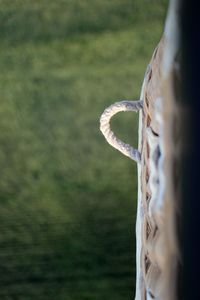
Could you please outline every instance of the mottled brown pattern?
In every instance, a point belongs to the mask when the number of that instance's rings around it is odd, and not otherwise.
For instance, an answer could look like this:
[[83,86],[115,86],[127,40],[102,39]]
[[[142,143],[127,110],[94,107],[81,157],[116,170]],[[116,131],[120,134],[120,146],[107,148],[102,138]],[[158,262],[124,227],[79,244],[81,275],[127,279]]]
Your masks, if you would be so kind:
[[[142,163],[141,174],[142,198],[142,204],[144,216],[143,221],[143,235],[142,239],[143,244],[143,248],[141,257],[142,261],[141,261],[143,272],[144,279],[146,286],[148,286],[151,298],[154,299],[154,292],[153,292],[155,283],[160,274],[159,266],[154,262],[152,252],[153,252],[152,241],[156,239],[159,232],[157,224],[150,218],[149,213],[149,205],[151,200],[152,192],[149,185],[149,177],[151,176],[151,172],[149,164],[150,147],[146,138],[146,131],[149,126],[152,130],[158,137],[160,133],[159,125],[156,119],[154,114],[156,109],[156,99],[162,96],[161,84],[160,77],[161,77],[160,64],[162,57],[163,53],[164,41],[163,37],[154,52],[146,73],[145,76],[143,114],[143,118],[142,122],[143,126],[142,133],[142,141],[141,150],[142,158],[141,165]],[[145,295],[147,291],[143,294]],[[146,297],[144,295],[144,300]]]

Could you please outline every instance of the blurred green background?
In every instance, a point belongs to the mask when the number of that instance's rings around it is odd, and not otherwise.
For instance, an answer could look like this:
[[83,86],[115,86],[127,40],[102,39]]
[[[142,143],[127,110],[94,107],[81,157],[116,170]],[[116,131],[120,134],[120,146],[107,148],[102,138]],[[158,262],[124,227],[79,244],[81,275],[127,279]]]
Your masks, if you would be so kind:
[[[162,33],[167,4],[167,0],[33,0],[0,0],[0,178],[0,300],[96,300],[109,299],[122,300],[133,299],[135,284],[135,223],[137,192],[136,164],[108,146],[99,131],[99,117],[105,107],[120,99],[138,99],[145,70],[153,50],[158,42]],[[137,115],[132,113],[116,115],[112,123],[112,127],[119,137],[137,147]]]

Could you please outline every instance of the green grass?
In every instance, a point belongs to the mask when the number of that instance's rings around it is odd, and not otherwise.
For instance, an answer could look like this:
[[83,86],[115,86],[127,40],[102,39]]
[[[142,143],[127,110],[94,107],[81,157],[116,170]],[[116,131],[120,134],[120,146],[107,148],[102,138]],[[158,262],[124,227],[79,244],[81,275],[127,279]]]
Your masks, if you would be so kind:
[[[0,36],[1,40],[0,57],[0,100],[0,167],[1,171],[0,192],[0,264],[1,268],[0,299],[83,300],[115,299],[119,300],[132,299],[134,291],[135,277],[135,246],[134,233],[137,194],[137,177],[135,164],[107,145],[99,130],[99,117],[105,107],[120,99],[138,99],[145,70],[152,53],[161,35],[166,5],[166,1],[138,1],[122,0],[104,1],[81,0],[56,1],[0,0]],[[124,140],[137,147],[137,115],[130,114],[116,116],[112,123],[113,130]]]

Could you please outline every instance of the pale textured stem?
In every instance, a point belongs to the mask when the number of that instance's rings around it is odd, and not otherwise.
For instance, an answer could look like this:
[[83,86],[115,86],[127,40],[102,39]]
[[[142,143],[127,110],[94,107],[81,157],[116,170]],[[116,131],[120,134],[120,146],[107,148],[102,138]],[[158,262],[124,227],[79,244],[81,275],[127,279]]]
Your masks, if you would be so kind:
[[115,136],[110,127],[110,120],[113,116],[119,112],[133,111],[137,112],[141,109],[143,108],[143,102],[142,100],[136,101],[128,101],[124,100],[124,101],[114,103],[114,104],[105,109],[105,110],[101,116],[100,121],[100,129],[109,144],[118,150],[123,154],[127,156],[138,163],[140,163],[141,159],[141,155],[139,151],[128,144],[127,144],[123,142]]

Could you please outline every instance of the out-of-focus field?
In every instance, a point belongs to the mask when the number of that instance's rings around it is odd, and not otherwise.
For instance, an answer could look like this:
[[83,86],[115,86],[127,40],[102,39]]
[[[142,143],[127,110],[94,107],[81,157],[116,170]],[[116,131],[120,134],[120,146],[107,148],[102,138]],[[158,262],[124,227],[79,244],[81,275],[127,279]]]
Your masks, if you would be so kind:
[[[111,0],[0,0],[0,196],[0,300],[124,300],[133,299],[135,283],[135,222],[137,191],[136,165],[106,144],[99,131],[99,117],[105,107],[120,99],[138,99],[145,70],[154,49],[161,36],[166,9],[166,0]],[[129,113],[116,116],[112,125],[115,132],[124,140],[137,146],[137,115]]]

